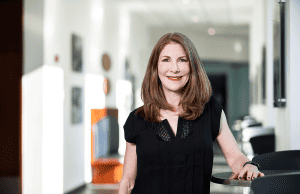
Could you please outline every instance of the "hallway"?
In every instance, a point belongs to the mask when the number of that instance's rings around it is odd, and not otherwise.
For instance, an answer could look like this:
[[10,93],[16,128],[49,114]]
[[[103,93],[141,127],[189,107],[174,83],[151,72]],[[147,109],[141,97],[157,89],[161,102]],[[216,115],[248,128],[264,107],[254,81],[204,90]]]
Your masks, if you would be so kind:
[[[92,177],[91,164],[104,153],[117,152],[124,157],[126,144],[123,127],[127,117],[132,110],[143,105],[141,94],[143,81],[151,51],[161,36],[169,32],[180,32],[191,39],[198,52],[214,91],[223,106],[228,124],[235,139],[238,130],[231,128],[236,120],[247,114],[265,127],[272,127],[276,138],[275,151],[280,151],[300,149],[299,117],[300,101],[299,83],[300,39],[300,0],[284,1],[285,7],[281,13],[278,0],[230,0],[226,1],[194,0],[139,0],[79,0],[75,1],[37,0],[17,0],[0,3],[0,11],[3,26],[8,26],[1,32],[0,62],[2,66],[0,80],[0,131],[0,150],[2,158],[0,166],[0,193],[55,193],[59,194],[118,193],[118,185],[101,185],[91,184]],[[103,130],[102,140],[96,139],[100,144],[93,143],[93,134],[91,109],[100,110],[105,108],[118,110],[118,127],[110,127],[110,130]],[[215,144],[212,174],[231,171],[223,155]],[[236,187],[210,183],[211,194],[237,193],[242,194],[245,187]],[[281,36],[278,32],[279,29],[284,31]],[[104,128],[99,124],[98,132]],[[284,16],[281,22],[277,21]]]

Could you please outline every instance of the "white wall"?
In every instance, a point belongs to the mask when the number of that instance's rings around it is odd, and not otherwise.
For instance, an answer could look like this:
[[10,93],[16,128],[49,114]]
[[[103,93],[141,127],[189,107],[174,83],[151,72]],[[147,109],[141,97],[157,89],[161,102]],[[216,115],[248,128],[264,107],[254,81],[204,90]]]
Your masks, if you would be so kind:
[[[286,20],[286,33],[285,37],[286,55],[285,61],[286,65],[286,98],[287,100],[286,107],[278,108],[273,107],[273,42],[273,6],[278,2],[271,0],[265,0],[263,1],[257,0],[251,25],[250,40],[250,80],[256,75],[256,67],[261,65],[262,54],[262,46],[265,42],[267,46],[267,57],[266,62],[267,66],[266,79],[267,100],[265,105],[262,104],[250,105],[250,114],[263,123],[264,126],[271,126],[275,127],[276,145],[276,151],[300,149],[300,145],[299,141],[300,137],[299,128],[299,123],[300,119],[299,114],[300,104],[298,99],[300,98],[299,87],[297,83],[299,83],[300,79],[298,75],[299,69],[299,62],[300,58],[299,54],[300,34],[300,26],[299,22],[300,14],[300,5],[299,1],[295,0],[286,1],[286,8],[285,12]],[[259,84],[258,90],[261,91],[262,84]],[[261,98],[261,94],[259,91],[259,99]]]
[[[118,76],[116,76],[119,66],[118,62],[119,24],[119,7],[115,4],[108,1],[95,1],[97,0],[81,1],[77,1],[57,1],[57,7],[61,7],[54,12],[61,16],[57,24],[59,30],[55,31],[59,40],[53,48],[57,48],[59,53],[62,55],[60,65],[64,69],[65,79],[65,96],[64,113],[65,117],[64,122],[64,192],[68,192],[91,180],[87,175],[88,166],[90,166],[90,162],[86,161],[84,156],[85,148],[89,144],[84,142],[84,135],[90,134],[90,128],[85,127],[90,124],[90,119],[84,117],[90,115],[83,115],[84,119],[82,123],[75,125],[71,124],[71,87],[78,86],[82,88],[84,93],[85,74],[90,74],[101,75],[109,78],[111,85],[111,89],[110,94],[106,96],[106,107],[116,108],[115,95],[115,87]],[[71,69],[71,37],[72,33],[79,35],[83,41],[83,73],[74,73]],[[111,60],[111,69],[106,73],[102,67],[102,54],[108,53]],[[83,111],[85,108],[85,99],[83,94],[82,98],[83,106]],[[98,83],[99,87],[94,89],[102,90],[102,83]],[[51,5],[47,10],[51,11]],[[84,130],[88,130],[85,134]],[[90,154],[90,149],[87,153]]]
[[[149,48],[150,34],[149,29],[150,27],[147,21],[138,15],[136,14],[131,14],[131,24],[130,33],[129,50],[128,54],[130,61],[130,70],[136,77],[136,83],[135,87],[139,92],[142,85],[143,80],[146,72],[146,70],[151,53],[152,49],[149,53]],[[143,105],[142,104],[141,97],[141,93],[137,92],[136,96],[137,102],[135,106],[136,108]]]
[[[254,81],[255,77],[255,75],[259,74],[258,77],[261,78],[260,72],[257,72],[257,68],[261,68],[262,62],[262,52],[263,46],[266,42],[265,37],[265,22],[266,18],[265,13],[265,0],[261,1],[262,0],[255,0],[255,8],[253,9],[253,13],[252,20],[250,24],[249,47],[249,80]],[[252,105],[250,107],[250,115],[253,115],[260,122],[261,122],[265,125],[266,121],[266,117],[264,116],[268,114],[268,109],[262,104],[261,99],[262,94],[261,91],[262,84],[260,81],[258,84],[258,104]],[[269,78],[268,76],[267,81]]]
[[[124,66],[119,54],[120,50],[119,46],[121,34],[120,27],[120,8],[118,4],[111,1],[99,0],[68,0],[64,1],[52,0],[36,1],[25,1],[24,42],[24,73],[25,75],[42,65],[53,66],[63,69],[64,84],[63,86],[65,98],[63,108],[63,192],[68,192],[78,187],[91,180],[91,172],[86,172],[87,170],[91,171],[90,163],[85,156],[90,154],[90,143],[85,140],[85,136],[90,137],[90,119],[90,115],[84,115],[85,105],[85,85],[85,74],[108,77],[111,84],[111,91],[106,97],[106,107],[112,108],[116,108],[116,91],[115,87],[117,79],[122,78],[120,74],[120,66]],[[71,61],[72,57],[72,35],[73,33],[81,37],[83,42],[83,73],[76,73],[72,71]],[[75,125],[71,124],[72,86],[82,87],[82,100],[83,122]],[[102,54],[108,53],[111,60],[111,68],[108,72],[104,72],[102,65]],[[95,83],[94,89],[98,90],[102,90],[103,83]],[[60,61],[54,62],[55,55],[58,55]],[[42,88],[31,91],[37,93],[41,92]],[[36,113],[41,112],[37,109]],[[86,149],[89,144],[89,150]]]
[[[300,41],[300,25],[299,21],[300,15],[300,2],[297,0],[291,0],[286,2],[286,6],[287,26],[286,24],[287,31],[285,40],[287,40],[286,47],[287,49],[286,54],[287,74],[286,72],[287,86],[287,108],[285,111],[285,117],[278,117],[278,124],[281,130],[286,131],[285,129],[289,127],[289,132],[290,138],[286,135],[287,136],[279,136],[279,139],[281,139],[282,144],[280,144],[276,147],[279,151],[283,148],[288,147],[293,150],[296,149],[300,149],[300,141],[299,143],[300,135],[300,126],[299,128],[300,120],[299,112],[300,108],[300,104],[299,99],[300,99],[299,84],[300,80],[299,76],[300,68],[299,64],[300,58],[300,47],[299,49]],[[289,145],[285,140],[291,139]],[[284,120],[290,121],[289,123],[285,123]]]
[[101,63],[99,60],[99,66],[102,65],[102,55],[103,53],[107,53],[110,57],[111,61],[111,66],[109,71],[107,72],[103,71],[103,75],[105,75],[109,80],[111,84],[111,88],[110,92],[107,96],[106,94],[107,103],[106,101],[106,106],[110,108],[116,108],[116,81],[121,77],[118,73],[120,65],[125,65],[124,64],[120,64],[119,59],[119,46],[120,42],[119,39],[120,13],[120,9],[118,5],[117,4],[110,1],[105,1],[104,11],[103,26],[103,35],[102,37],[103,41],[103,45],[101,45],[102,49],[102,53],[100,57]]
[[[43,85],[41,81],[42,79],[42,73],[38,72],[32,72],[29,78],[30,79],[22,77],[22,181],[22,193],[37,193],[42,191],[42,140],[43,134],[41,129],[43,125],[42,121],[43,101],[41,100],[43,95],[42,94]],[[36,83],[34,85],[30,83]],[[37,106],[31,106],[35,104]],[[35,95],[31,94],[35,93]]]
[[[63,107],[63,72],[61,68],[44,65],[40,67],[22,77],[22,146],[22,191],[24,194],[37,193],[63,193]],[[52,80],[54,76],[56,80]]]
[[[45,29],[49,29],[45,35],[45,43],[44,48],[45,64],[56,65],[62,68],[64,72],[64,89],[65,93],[64,110],[64,127],[63,170],[63,191],[66,192],[71,190],[85,183],[84,178],[84,122],[77,124],[72,124],[71,121],[72,99],[72,87],[81,87],[83,92],[85,91],[84,84],[84,74],[89,63],[89,42],[88,42],[90,23],[91,1],[51,1],[45,0]],[[82,38],[83,52],[83,73],[76,73],[72,71],[71,61],[72,57],[72,35],[73,33]],[[60,59],[58,63],[54,63],[54,54],[58,54]],[[85,107],[86,104],[82,103],[82,111]],[[85,100],[82,94],[82,102]]]

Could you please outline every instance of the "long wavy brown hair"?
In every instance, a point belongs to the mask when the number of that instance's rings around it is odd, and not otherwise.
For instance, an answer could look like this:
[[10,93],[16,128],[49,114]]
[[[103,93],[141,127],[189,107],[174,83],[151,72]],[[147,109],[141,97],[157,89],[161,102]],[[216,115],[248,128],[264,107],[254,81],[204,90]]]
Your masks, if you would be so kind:
[[143,116],[145,120],[157,123],[163,122],[159,119],[161,118],[160,109],[175,111],[174,107],[167,102],[162,87],[158,74],[158,60],[161,52],[166,45],[172,42],[182,45],[190,65],[190,72],[188,81],[181,91],[181,99],[179,103],[184,111],[178,116],[187,120],[194,120],[202,114],[206,102],[208,102],[212,92],[211,84],[208,78],[204,68],[201,62],[195,47],[189,38],[182,34],[177,32],[173,33],[168,33],[161,37],[154,47],[150,57],[144,79],[143,80],[141,91],[141,97],[144,103],[145,104],[137,109],[136,114],[139,114]]

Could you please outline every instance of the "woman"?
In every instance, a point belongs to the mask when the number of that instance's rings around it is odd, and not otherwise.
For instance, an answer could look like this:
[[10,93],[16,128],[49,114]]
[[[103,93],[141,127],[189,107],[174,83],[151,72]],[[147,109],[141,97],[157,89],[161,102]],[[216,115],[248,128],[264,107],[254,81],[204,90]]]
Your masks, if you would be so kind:
[[231,178],[242,178],[246,176],[248,180],[252,180],[256,177],[264,175],[258,171],[257,166],[250,164],[243,165],[250,160],[241,153],[228,126],[222,107],[212,95],[212,88],[193,43],[185,36],[179,33],[169,33],[160,38],[152,51],[142,86],[142,98],[145,105],[131,112],[126,121],[124,128],[126,147],[122,179],[120,183],[119,194],[132,193],[144,194],[149,193],[161,194],[210,193],[210,183],[213,161],[213,141],[216,140],[234,174]]

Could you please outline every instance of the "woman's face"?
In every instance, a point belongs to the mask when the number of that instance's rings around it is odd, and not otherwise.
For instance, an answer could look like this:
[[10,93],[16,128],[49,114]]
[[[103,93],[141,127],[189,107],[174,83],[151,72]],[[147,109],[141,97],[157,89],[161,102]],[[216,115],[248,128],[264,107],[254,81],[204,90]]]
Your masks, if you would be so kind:
[[[186,54],[183,48],[180,44],[176,43],[169,43],[171,44],[167,44],[161,52],[158,61],[158,75],[161,81],[164,92],[166,90],[175,92],[184,87],[187,82],[188,82],[189,78],[190,69],[189,62],[187,58]],[[180,78],[175,78],[173,79],[169,76],[174,77],[178,77]]]

